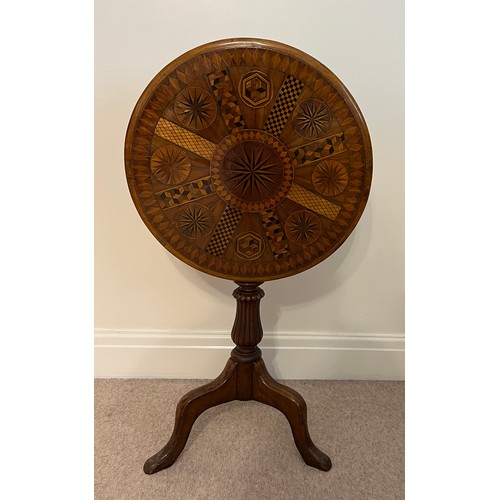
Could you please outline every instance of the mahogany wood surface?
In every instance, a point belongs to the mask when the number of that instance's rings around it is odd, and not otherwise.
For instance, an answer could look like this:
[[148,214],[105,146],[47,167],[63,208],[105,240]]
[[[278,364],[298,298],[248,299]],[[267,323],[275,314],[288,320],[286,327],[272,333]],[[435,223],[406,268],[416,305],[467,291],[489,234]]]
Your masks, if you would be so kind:
[[275,381],[267,371],[258,346],[263,334],[258,305],[265,292],[258,286],[264,282],[297,274],[323,261],[345,241],[357,224],[366,205],[372,179],[372,151],[368,130],[360,110],[347,89],[331,71],[312,57],[290,46],[267,40],[245,38],[223,40],[203,45],[184,54],[162,69],[143,92],[132,114],[125,141],[125,163],[128,186],[137,210],[147,227],[166,249],[192,267],[215,276],[236,281],[239,286],[233,294],[237,302],[236,316],[231,336],[236,345],[222,373],[213,381],[186,394],[178,403],[173,431],[168,444],[145,462],[144,471],[151,474],[171,466],[182,451],[195,421],[208,408],[234,400],[256,400],[280,410],[289,421],[297,448],[308,465],[325,471],[331,469],[331,460],[313,444],[308,432],[306,402],[297,392]]
[[275,381],[268,372],[261,356],[261,352],[257,345],[262,338],[262,329],[259,310],[259,303],[265,292],[255,283],[238,283],[239,287],[232,293],[237,301],[237,312],[231,336],[236,345],[222,373],[213,381],[189,392],[180,400],[177,407],[173,432],[167,444],[157,453],[147,460],[144,466],[144,472],[152,474],[169,467],[173,464],[184,448],[194,423],[203,412],[214,406],[236,400],[254,400],[271,406],[281,411],[289,422],[295,443],[306,464],[327,472],[332,466],[330,458],[316,447],[310,437],[307,424],[307,406],[301,395],[294,390]]
[[334,252],[352,232],[366,205],[372,177],[372,153],[368,130],[357,104],[340,80],[327,68],[307,54],[281,43],[255,39],[231,39],[210,43],[189,51],[165,67],[146,88],[133,111],[126,136],[125,159],[128,185],[138,212],[149,229],[165,248],[192,267],[216,276],[236,281],[266,281],[296,274],[316,265]]

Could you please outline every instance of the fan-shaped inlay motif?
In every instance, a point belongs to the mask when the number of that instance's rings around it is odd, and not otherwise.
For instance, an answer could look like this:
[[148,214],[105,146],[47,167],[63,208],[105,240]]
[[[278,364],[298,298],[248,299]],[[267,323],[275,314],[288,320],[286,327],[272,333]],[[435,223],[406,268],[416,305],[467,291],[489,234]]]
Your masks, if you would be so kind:
[[334,196],[342,193],[348,184],[348,173],[346,167],[340,162],[333,160],[328,160],[320,163],[313,171],[312,178],[313,183],[317,191],[323,195],[328,196]]
[[174,146],[167,146],[156,149],[152,156],[150,164],[152,173],[161,183],[168,184],[177,184],[184,181],[189,175],[191,168],[191,161],[185,152],[179,148]]

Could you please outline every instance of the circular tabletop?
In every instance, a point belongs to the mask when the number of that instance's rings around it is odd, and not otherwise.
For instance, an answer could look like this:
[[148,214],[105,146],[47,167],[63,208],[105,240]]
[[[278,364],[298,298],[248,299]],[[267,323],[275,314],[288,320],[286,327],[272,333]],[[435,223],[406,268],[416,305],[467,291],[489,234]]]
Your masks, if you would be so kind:
[[210,43],[189,51],[165,67],[146,87],[133,112],[126,135],[125,160],[128,185],[137,210],[148,228],[164,247],[190,266],[215,276],[236,281],[262,282],[297,274],[323,261],[343,243],[355,227],[366,205],[371,183],[372,155],[368,130],[358,106],[341,81],[327,68],[307,54],[281,43],[255,39],[230,39]]

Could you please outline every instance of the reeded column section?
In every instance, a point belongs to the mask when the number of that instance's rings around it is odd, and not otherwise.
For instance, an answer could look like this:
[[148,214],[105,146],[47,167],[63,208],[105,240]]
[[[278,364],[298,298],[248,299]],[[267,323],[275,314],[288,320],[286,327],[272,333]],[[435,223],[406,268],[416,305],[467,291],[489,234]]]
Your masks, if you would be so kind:
[[236,282],[240,286],[232,293],[237,302],[237,307],[235,320],[231,334],[231,338],[237,347],[232,351],[231,357],[237,361],[253,361],[261,358],[261,352],[257,345],[262,339],[263,331],[260,317],[259,304],[261,299],[265,294],[263,290],[259,287],[260,283],[254,283]]

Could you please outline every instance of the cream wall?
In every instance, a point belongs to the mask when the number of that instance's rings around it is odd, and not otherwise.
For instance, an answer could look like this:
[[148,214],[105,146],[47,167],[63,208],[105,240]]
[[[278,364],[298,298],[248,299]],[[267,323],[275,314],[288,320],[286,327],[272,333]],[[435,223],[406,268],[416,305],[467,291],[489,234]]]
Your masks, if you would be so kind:
[[166,251],[149,232],[136,211],[127,188],[123,160],[124,136],[131,112],[142,91],[161,68],[185,51],[209,41],[232,37],[257,37],[281,41],[305,51],[329,67],[347,86],[362,110],[372,137],[374,160],[374,174],[370,198],[359,224],[347,241],[333,256],[307,272],[263,285],[267,296],[262,302],[262,318],[265,331],[278,336],[301,332],[306,335],[371,335],[402,336],[404,328],[404,165],[404,2],[392,0],[330,1],[142,0],[96,0],[95,7],[95,327],[100,332],[158,331],[199,335],[230,330],[234,315],[233,283],[191,269]]

